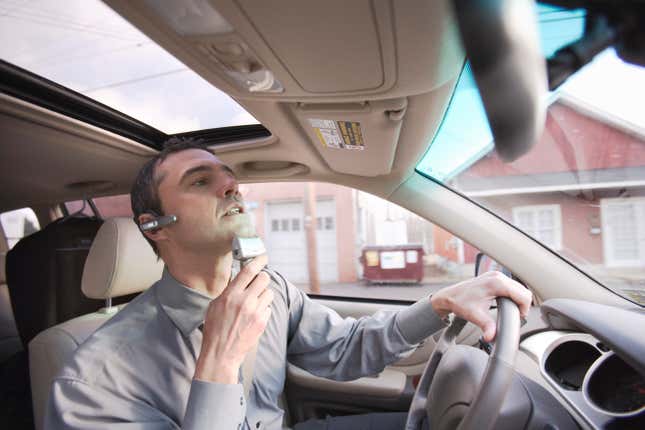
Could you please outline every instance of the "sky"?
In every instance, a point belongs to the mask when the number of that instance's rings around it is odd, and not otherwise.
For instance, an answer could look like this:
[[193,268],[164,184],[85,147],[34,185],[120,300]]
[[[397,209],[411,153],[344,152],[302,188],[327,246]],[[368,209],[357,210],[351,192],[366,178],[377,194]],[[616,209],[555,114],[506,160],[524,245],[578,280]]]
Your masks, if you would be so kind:
[[257,123],[255,119],[227,95],[208,83],[149,39],[99,0],[0,0],[0,58],[84,94],[169,134],[207,128]]
[[[167,133],[181,132],[232,125],[256,123],[255,119],[228,96],[205,81],[149,39],[99,0],[0,0],[0,58],[89,96]],[[624,64],[611,50],[598,56],[595,61],[569,80],[560,90],[645,129],[645,115],[642,108],[645,98],[645,69]],[[459,104],[462,114],[468,118],[469,128],[462,127],[463,119],[458,117],[441,129],[446,141],[467,143],[460,161],[476,155],[492,141],[486,120],[477,111],[481,103],[473,81],[466,76],[460,84],[460,90],[454,97],[453,104]],[[543,49],[548,55],[565,41],[575,39],[582,30],[583,20],[563,19],[581,15],[555,11],[546,7],[540,7],[540,21],[544,31],[541,38]],[[449,163],[442,163],[445,169],[449,170]]]

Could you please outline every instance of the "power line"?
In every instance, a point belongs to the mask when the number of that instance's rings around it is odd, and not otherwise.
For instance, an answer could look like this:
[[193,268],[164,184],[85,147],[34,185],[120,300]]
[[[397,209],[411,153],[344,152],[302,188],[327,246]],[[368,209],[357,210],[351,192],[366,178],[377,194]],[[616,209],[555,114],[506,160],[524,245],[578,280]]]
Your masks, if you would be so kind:
[[542,20],[539,21],[540,24],[547,23],[559,22],[570,21],[578,21],[586,17],[582,16],[570,16],[572,17],[554,18]]
[[24,0],[21,4],[19,0],[10,0],[3,2],[10,6],[17,5],[16,10],[19,10],[21,13],[30,14],[37,17],[42,17],[56,20],[57,21],[66,21],[72,24],[84,26],[93,26],[95,29],[108,32],[113,31],[119,32],[123,30],[123,27],[108,26],[102,27],[98,27],[94,24],[85,24],[76,20],[75,21],[76,16],[64,12],[59,9],[53,9],[45,8],[38,4],[38,10],[34,7],[29,7],[33,4],[27,4],[28,0]]
[[84,23],[79,21],[73,20],[52,14],[39,12],[24,8],[18,8],[20,7],[7,12],[9,13],[35,19],[40,19],[68,25],[80,27],[111,34],[117,34],[126,28],[106,27],[98,26],[95,24]]
[[84,33],[97,35],[122,41],[135,42],[136,40],[129,38],[125,38],[121,37],[108,33],[93,30],[86,28],[73,27],[68,25],[40,19],[27,17],[13,14],[9,11],[1,17],[10,17],[21,20],[34,23],[58,28],[71,31],[75,31]]
[[[12,53],[11,58],[15,61],[26,54],[36,58],[36,62],[30,64],[38,64],[51,58],[60,58],[60,53],[64,53],[72,51],[87,44],[88,40],[81,38],[74,34],[68,34],[65,36],[61,37],[56,40],[56,46],[61,48],[57,50],[51,44],[40,44],[35,47],[33,45],[21,50]],[[144,36],[134,45],[141,46],[150,44],[153,42]],[[64,46],[65,42],[73,38],[81,44],[77,43],[76,46]],[[41,51],[47,51],[43,54],[48,55],[44,58],[38,58]],[[121,47],[115,49],[121,49]],[[76,54],[72,54],[73,57]]]
[[[53,55],[39,59],[35,62],[30,64],[30,67],[34,67],[45,62],[47,67],[56,65],[64,62],[88,59],[97,57],[144,47],[153,43],[154,42],[148,41],[147,42],[137,43],[133,45],[124,46],[104,51],[98,51],[91,54],[82,54],[76,53],[65,56]],[[50,61],[52,59],[55,61]]]
[[170,75],[188,71],[191,69],[184,67],[182,68],[168,71],[149,75],[113,83],[89,89],[82,90],[78,91],[83,94],[87,94],[101,90],[108,89],[148,80]]
[[[11,11],[20,9],[28,0],[23,0],[21,4],[18,5],[15,3],[12,5],[15,6],[13,10],[10,9],[7,13],[11,12]],[[0,18],[7,15],[8,14],[3,14],[5,15],[0,15]],[[10,6],[12,6],[11,4]]]
[[8,11],[4,16],[23,20],[41,24],[51,24],[63,29],[71,30],[82,31],[108,37],[116,38],[120,40],[134,41],[134,39],[121,36],[118,32],[112,32],[101,29],[88,24],[75,23],[62,21],[54,17],[46,17],[36,16],[19,10],[17,11]]

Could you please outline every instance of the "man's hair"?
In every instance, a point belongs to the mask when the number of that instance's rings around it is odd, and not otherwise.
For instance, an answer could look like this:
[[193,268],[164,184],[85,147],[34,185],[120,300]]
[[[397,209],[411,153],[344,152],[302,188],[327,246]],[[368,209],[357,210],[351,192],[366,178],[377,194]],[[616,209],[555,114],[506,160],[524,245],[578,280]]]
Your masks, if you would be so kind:
[[[131,190],[131,206],[135,223],[139,225],[139,216],[145,213],[151,214],[154,216],[162,216],[164,213],[158,193],[159,178],[155,177],[155,172],[158,165],[170,155],[182,151],[192,149],[198,149],[213,153],[202,140],[185,137],[173,137],[164,142],[162,150],[152,158],[146,162],[138,173]],[[159,257],[159,251],[155,243],[144,234],[145,238],[154,250],[155,254]]]

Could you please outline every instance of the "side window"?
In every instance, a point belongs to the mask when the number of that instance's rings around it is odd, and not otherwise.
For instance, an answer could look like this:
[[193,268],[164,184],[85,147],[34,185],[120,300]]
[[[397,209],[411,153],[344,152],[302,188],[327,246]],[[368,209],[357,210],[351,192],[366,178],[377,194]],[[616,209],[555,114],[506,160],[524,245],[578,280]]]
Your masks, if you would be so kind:
[[8,243],[7,243],[9,250],[22,238],[40,230],[40,226],[37,217],[31,208],[23,208],[0,214],[0,221]]
[[129,194],[124,194],[122,195],[94,198],[93,201],[102,217],[104,218],[120,216],[128,217],[132,217],[131,203]]
[[[260,184],[245,184],[240,187],[247,207],[253,207],[252,215],[259,235],[263,238],[269,254],[269,264],[306,293],[349,297],[403,300],[417,300],[442,288],[473,276],[477,250],[454,235],[400,207],[372,195],[338,185],[318,183],[264,183]],[[308,208],[305,202],[312,193],[315,197],[315,205]],[[309,280],[317,277],[320,285],[313,285]]]
[[83,214],[87,216],[94,216],[94,213],[90,205],[88,205],[86,201],[80,200],[70,201],[64,203],[65,208],[69,214]]
[[[121,195],[93,198],[92,201],[96,207],[101,217],[104,218],[119,216],[132,217],[130,198],[129,194],[123,194]],[[89,216],[93,216],[94,214],[90,206],[86,204],[84,207],[82,200],[76,201],[66,202],[65,207],[70,214],[81,211],[83,213]]]

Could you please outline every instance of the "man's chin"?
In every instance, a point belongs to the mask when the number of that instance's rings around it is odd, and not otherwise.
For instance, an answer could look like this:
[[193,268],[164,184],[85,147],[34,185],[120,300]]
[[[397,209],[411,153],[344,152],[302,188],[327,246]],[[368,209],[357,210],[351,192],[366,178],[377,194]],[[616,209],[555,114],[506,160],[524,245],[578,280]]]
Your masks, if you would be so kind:
[[232,220],[230,232],[231,232],[231,241],[233,238],[233,236],[246,237],[252,237],[257,235],[254,227],[250,219],[250,217],[246,214],[240,214],[235,216]]
[[[233,235],[240,237],[250,237],[257,236],[255,229],[250,225],[242,225],[237,228],[233,231]],[[232,236],[231,239],[232,241]]]

